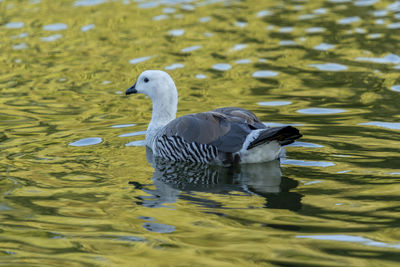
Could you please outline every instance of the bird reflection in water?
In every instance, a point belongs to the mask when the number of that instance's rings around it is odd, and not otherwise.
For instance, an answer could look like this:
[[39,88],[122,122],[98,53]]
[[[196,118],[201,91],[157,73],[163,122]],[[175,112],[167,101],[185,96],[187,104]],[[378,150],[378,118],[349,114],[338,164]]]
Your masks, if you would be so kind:
[[[224,205],[213,200],[196,197],[196,194],[191,194],[191,192],[205,192],[217,194],[236,194],[241,192],[247,195],[256,195],[264,197],[266,200],[264,207],[275,209],[286,209],[295,211],[301,209],[301,201],[302,195],[296,192],[290,192],[290,190],[298,186],[298,181],[282,176],[279,160],[255,164],[245,164],[229,167],[217,166],[199,163],[183,162],[173,162],[158,158],[154,158],[150,149],[146,148],[146,153],[147,159],[155,169],[152,178],[156,189],[149,189],[145,186],[133,181],[129,183],[133,185],[149,194],[149,196],[143,196],[139,198],[138,204],[148,207],[161,207],[169,203],[173,203],[177,202],[178,198],[187,200],[209,208],[219,208]],[[185,195],[180,193],[185,191]]]

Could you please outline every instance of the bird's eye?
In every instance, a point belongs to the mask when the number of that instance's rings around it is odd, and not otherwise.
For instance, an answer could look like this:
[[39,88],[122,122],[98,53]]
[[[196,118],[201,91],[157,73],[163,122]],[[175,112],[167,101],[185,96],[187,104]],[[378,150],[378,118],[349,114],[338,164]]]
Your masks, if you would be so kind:
[[149,80],[146,76],[144,79],[145,84],[146,83],[150,81]]

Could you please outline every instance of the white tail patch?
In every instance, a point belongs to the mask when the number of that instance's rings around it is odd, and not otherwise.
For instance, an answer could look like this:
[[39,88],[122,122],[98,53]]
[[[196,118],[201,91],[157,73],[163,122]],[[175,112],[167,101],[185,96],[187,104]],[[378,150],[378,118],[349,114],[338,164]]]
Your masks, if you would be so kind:
[[264,129],[256,129],[258,130],[253,130],[246,138],[244,142],[240,151],[241,154],[243,150],[244,151],[247,150],[247,149],[251,142],[252,142],[260,135],[261,131],[266,130]]
[[284,148],[276,141],[271,141],[271,142],[260,145],[249,150],[243,149],[239,152],[241,160],[241,163],[253,163],[266,162],[274,160],[284,155]]

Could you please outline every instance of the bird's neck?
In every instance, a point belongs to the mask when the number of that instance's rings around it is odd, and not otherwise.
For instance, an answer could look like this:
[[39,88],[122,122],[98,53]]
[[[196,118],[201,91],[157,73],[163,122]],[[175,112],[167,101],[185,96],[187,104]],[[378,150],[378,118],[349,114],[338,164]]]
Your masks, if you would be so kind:
[[148,126],[146,134],[146,145],[153,148],[155,141],[160,134],[162,134],[162,128],[170,122],[176,118],[177,107],[178,101],[178,95],[177,90],[173,82],[163,89],[159,94],[152,97],[153,106],[152,113],[152,118]]
[[176,118],[177,106],[177,100],[169,102],[167,101],[153,101],[153,105],[152,118],[148,126],[146,134],[146,145],[154,150],[155,142],[157,138],[162,132],[162,128],[166,125],[171,121]]
[[176,118],[177,106],[177,101],[168,101],[160,100],[162,101],[155,100],[157,101],[153,101],[153,105],[152,118],[149,124],[148,129],[150,130],[159,128],[164,126],[174,119]]
[[160,129],[176,118],[177,106],[178,101],[177,98],[177,93],[162,97],[153,100],[153,105],[152,118],[148,126],[146,137],[146,139],[154,139],[155,135],[160,131]]

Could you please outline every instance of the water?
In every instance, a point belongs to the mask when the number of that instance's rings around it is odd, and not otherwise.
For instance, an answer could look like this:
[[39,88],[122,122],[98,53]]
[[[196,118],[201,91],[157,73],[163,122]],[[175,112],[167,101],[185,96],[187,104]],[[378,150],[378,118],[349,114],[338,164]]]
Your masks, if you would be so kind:
[[[251,266],[398,266],[400,259],[399,205],[400,151],[399,127],[400,79],[399,25],[400,2],[380,0],[348,1],[201,1],[64,0],[0,1],[0,92],[0,152],[0,217],[0,262],[5,265],[78,266],[164,265]],[[225,106],[239,106],[254,111],[267,126],[296,125],[305,136],[287,149],[287,160],[265,164],[247,165],[231,169],[199,165],[153,162],[143,146],[144,132],[151,117],[151,102],[144,95],[124,96],[125,89],[132,85],[139,73],[146,69],[168,70],[179,88],[179,115]]]

